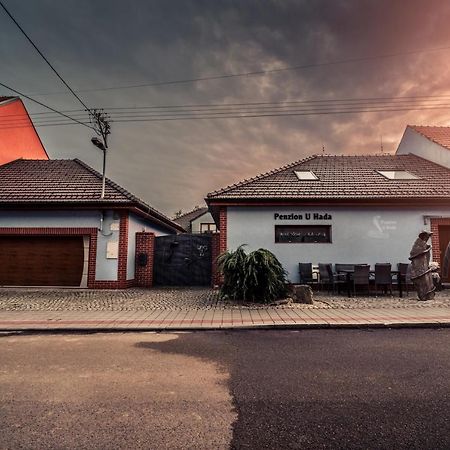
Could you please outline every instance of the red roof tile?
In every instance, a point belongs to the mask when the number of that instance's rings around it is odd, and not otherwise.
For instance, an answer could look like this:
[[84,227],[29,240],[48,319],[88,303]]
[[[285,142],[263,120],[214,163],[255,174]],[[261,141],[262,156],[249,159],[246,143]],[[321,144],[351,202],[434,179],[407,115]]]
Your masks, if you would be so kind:
[[162,222],[171,228],[182,232],[181,227],[170,219],[123,188],[109,179],[106,180],[105,198],[101,200],[102,175],[86,164],[78,159],[70,160],[27,160],[19,159],[0,166],[0,206],[23,205],[45,205],[54,204],[75,205],[79,206],[88,204],[126,206],[135,207],[144,213]]
[[414,130],[435,143],[450,150],[450,127],[438,126],[422,126],[408,125],[408,127]]
[[[314,155],[305,159],[292,163],[283,167],[227,187],[208,194],[207,201],[220,200],[258,200],[308,200],[385,199],[450,199],[450,170],[434,163],[414,155],[351,156]],[[377,170],[388,170],[407,171],[419,178],[414,180],[391,180],[378,173]],[[293,171],[310,170],[316,174],[319,180],[299,180]]]

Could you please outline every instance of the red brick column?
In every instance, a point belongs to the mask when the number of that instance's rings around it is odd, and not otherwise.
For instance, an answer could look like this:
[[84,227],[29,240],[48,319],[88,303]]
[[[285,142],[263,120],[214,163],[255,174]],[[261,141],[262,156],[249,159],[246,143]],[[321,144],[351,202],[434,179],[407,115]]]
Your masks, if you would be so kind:
[[227,249],[227,208],[225,207],[220,207],[219,214],[219,222],[220,236],[220,240],[219,253],[224,253]]
[[441,261],[440,241],[439,232],[439,225],[450,225],[450,218],[431,218],[431,231],[433,234],[431,238],[432,250],[432,260],[440,263]]
[[[135,281],[137,286],[144,287],[153,287],[153,276],[154,254],[154,243],[155,237],[154,233],[148,232],[136,232],[136,248],[135,255],[136,253],[135,270]],[[140,266],[138,263],[138,257],[139,253],[145,253],[148,255],[147,266]]]
[[217,263],[217,259],[220,254],[220,233],[215,233],[211,235],[211,244],[212,266],[212,273],[211,282],[213,286],[221,284],[221,279],[220,274],[218,270]]
[[118,275],[117,279],[119,288],[127,288],[127,268],[128,246],[128,212],[122,212],[120,215],[120,220],[118,252]]

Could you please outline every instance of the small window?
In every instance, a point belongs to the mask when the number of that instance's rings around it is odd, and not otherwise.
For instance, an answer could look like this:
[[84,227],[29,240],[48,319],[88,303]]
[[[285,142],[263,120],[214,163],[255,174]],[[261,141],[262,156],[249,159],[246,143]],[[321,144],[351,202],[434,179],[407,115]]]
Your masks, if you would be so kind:
[[275,225],[275,243],[331,243],[331,225],[319,225],[315,226],[309,225]]
[[200,233],[213,233],[217,231],[217,228],[215,223],[201,223],[200,226]]
[[296,175],[299,180],[318,180],[318,178],[313,171],[294,171]]
[[418,179],[420,178],[416,176],[407,171],[397,170],[391,170],[383,171],[379,170],[377,172],[386,178],[392,180],[413,180]]

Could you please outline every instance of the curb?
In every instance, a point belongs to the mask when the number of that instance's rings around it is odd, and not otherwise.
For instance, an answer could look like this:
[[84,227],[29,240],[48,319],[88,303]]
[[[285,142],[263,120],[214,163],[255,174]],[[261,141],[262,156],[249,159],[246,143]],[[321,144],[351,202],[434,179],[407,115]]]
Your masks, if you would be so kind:
[[84,334],[107,333],[128,333],[159,332],[163,333],[174,332],[224,331],[240,331],[263,330],[292,330],[325,329],[329,330],[340,329],[399,329],[403,328],[420,329],[429,329],[450,328],[450,322],[394,322],[390,323],[374,323],[370,324],[366,323],[320,324],[287,324],[240,326],[226,327],[213,327],[209,326],[201,327],[116,327],[68,327],[64,328],[60,327],[50,328],[0,328],[0,333],[5,334],[11,333],[16,334],[73,334],[80,333]]

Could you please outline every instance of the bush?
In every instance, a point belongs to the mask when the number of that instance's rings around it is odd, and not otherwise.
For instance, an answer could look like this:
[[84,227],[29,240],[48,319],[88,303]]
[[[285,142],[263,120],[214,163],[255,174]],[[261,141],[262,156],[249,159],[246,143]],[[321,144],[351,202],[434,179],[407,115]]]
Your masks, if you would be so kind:
[[286,273],[281,264],[273,253],[265,249],[260,249],[246,254],[243,248],[245,246],[240,246],[234,251],[229,251],[220,255],[218,259],[218,267],[224,277],[224,281],[220,291],[220,297],[225,298],[263,303],[268,303],[285,297],[287,293],[286,278]]

